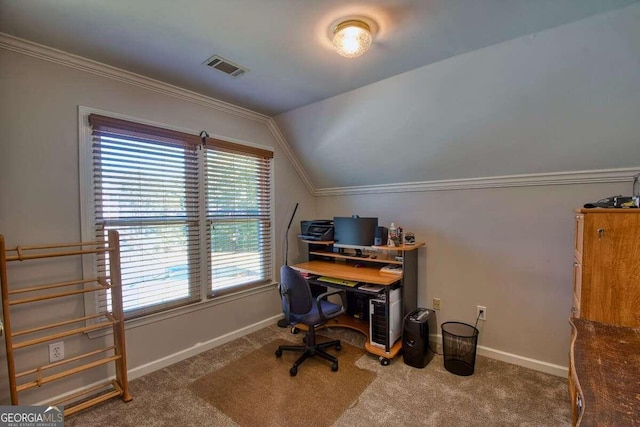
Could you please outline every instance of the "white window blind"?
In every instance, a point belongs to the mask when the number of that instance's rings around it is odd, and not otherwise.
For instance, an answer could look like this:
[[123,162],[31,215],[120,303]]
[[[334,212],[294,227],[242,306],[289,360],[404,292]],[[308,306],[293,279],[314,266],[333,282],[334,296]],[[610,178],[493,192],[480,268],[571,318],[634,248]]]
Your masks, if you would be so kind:
[[215,296],[237,289],[267,282],[272,278],[271,264],[271,159],[258,153],[254,155],[226,149],[223,145],[206,145],[207,219],[211,251],[209,270],[211,279],[210,295]]
[[[199,229],[198,150],[192,139],[191,144],[178,134],[174,135],[149,127],[142,127],[132,123],[115,121],[100,116],[90,115],[93,131],[93,141],[95,212],[95,231],[97,239],[105,239],[108,229],[117,229],[121,236],[121,256],[123,304],[128,318],[137,317],[198,301],[200,297]],[[108,272],[108,257],[98,264],[99,275]],[[108,309],[110,303],[105,294],[98,302],[99,310]]]
[[[197,136],[94,114],[89,114],[89,121],[92,128],[93,183],[94,204],[92,214],[97,239],[106,239],[107,230],[118,229],[121,239],[121,261],[125,317],[130,319],[201,301],[203,296],[212,297],[271,282],[271,164],[272,152],[207,137],[203,150],[202,140]],[[98,274],[107,275],[109,259],[98,259]],[[98,301],[98,310],[110,309],[110,302],[105,293]]]

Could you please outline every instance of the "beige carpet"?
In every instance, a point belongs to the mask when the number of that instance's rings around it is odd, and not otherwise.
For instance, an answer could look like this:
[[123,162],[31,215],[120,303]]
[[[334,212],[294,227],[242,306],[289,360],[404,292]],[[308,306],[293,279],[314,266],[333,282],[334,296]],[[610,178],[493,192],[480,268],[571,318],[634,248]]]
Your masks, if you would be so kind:
[[[566,378],[556,377],[484,357],[478,356],[475,373],[468,377],[459,377],[444,370],[442,356],[437,356],[423,369],[413,368],[403,363],[402,357],[392,359],[390,366],[381,366],[376,356],[365,354],[356,361],[356,366],[364,370],[359,373],[376,372],[377,376],[353,404],[333,423],[333,427],[399,427],[410,426],[449,427],[453,426],[504,427],[562,427],[571,425],[571,411]],[[292,335],[287,328],[278,328],[275,324],[129,382],[133,400],[127,404],[115,399],[65,418],[65,427],[157,427],[162,426],[201,427],[205,426],[234,427],[239,424],[206,400],[197,396],[190,387],[195,381],[229,366],[246,355],[278,339],[283,339],[299,343],[302,335]],[[322,330],[322,335],[348,343],[363,349],[365,339],[361,333],[347,329],[331,328]],[[243,404],[245,411],[260,419],[273,416],[248,404]],[[270,399],[286,400],[284,387],[272,389]],[[282,375],[288,376],[288,368],[283,359]],[[295,420],[289,418],[283,426],[295,424]],[[306,362],[295,379],[300,379]],[[264,360],[275,360],[272,355]],[[328,366],[322,366],[332,374]]]
[[[279,345],[291,345],[291,341],[275,340],[229,364],[193,382],[189,387],[195,394],[223,412],[241,426],[309,426],[331,426],[349,406],[357,402],[358,397],[376,377],[375,372],[358,368],[354,363],[365,353],[362,349],[343,342],[341,351],[327,350],[331,354],[336,354],[339,359],[339,370],[335,372],[331,371],[331,364],[323,359],[316,357],[308,359],[299,367],[297,376],[291,378],[289,369],[300,353],[296,352],[284,352],[282,358],[276,358],[274,352]],[[328,340],[318,337],[319,342]]]

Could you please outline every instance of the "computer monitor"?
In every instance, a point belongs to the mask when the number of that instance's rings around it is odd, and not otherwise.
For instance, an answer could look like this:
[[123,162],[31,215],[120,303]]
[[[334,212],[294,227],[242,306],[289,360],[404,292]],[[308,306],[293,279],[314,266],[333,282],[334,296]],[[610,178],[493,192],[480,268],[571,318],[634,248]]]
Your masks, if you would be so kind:
[[378,218],[365,218],[355,215],[351,217],[334,217],[334,247],[341,248],[350,248],[359,251],[367,247],[372,246],[374,241],[376,228],[378,225]]

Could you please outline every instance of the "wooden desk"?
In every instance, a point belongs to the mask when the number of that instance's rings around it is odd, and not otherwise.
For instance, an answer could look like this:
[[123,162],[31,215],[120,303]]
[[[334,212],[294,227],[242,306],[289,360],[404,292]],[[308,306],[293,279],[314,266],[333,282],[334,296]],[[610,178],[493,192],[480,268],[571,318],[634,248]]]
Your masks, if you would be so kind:
[[569,320],[573,329],[570,356],[570,370],[569,385],[572,402],[574,424],[581,426],[640,426],[640,329],[610,325],[579,318],[573,318]]
[[[354,265],[335,262],[320,261],[316,260],[290,266],[299,271],[319,276],[327,276],[341,279],[392,287],[391,286],[402,280],[403,274],[381,273],[379,267],[363,267],[355,268]],[[368,322],[360,319],[356,319],[347,315],[343,315],[327,321],[322,327],[342,327],[352,329],[364,334],[367,338],[365,345],[365,349],[369,352],[378,356],[382,365],[389,365],[389,360],[397,356],[402,347],[401,339],[395,342],[388,350],[371,345],[369,338],[369,326]],[[358,292],[357,289],[342,287],[331,284],[325,285],[336,288],[344,288],[345,291]],[[298,325],[299,329],[307,330],[304,325]]]
[[[386,301],[390,301],[390,291],[398,286],[402,287],[402,306],[400,323],[404,316],[417,308],[418,256],[418,249],[426,245],[422,242],[417,242],[413,245],[404,245],[396,247],[380,246],[374,246],[363,248],[364,252],[370,252],[368,258],[355,256],[344,251],[340,252],[334,250],[332,241],[304,241],[308,246],[308,261],[290,266],[296,270],[318,276],[324,276],[370,284],[382,285]],[[344,315],[328,321],[325,326],[346,327],[356,330],[364,334],[368,338],[364,348],[369,352],[378,356],[382,365],[388,365],[390,359],[398,355],[402,347],[402,338],[394,343],[381,348],[371,344],[368,321],[353,318]],[[379,269],[387,264],[398,265],[402,267],[402,274],[384,273]],[[387,337],[391,336],[390,331],[390,317],[389,304],[385,304],[385,315],[387,330]],[[360,292],[371,295],[371,293],[345,287],[346,292]],[[337,287],[328,284],[322,286]],[[300,329],[306,329],[300,325]]]

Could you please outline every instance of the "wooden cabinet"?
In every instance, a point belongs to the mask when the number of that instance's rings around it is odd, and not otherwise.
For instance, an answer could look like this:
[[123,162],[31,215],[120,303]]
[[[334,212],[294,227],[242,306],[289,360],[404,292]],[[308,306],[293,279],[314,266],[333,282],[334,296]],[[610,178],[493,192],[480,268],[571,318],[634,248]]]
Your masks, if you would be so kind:
[[640,209],[582,209],[576,211],[575,222],[574,278],[574,296],[573,317],[582,318],[609,324],[636,328],[640,327]]

